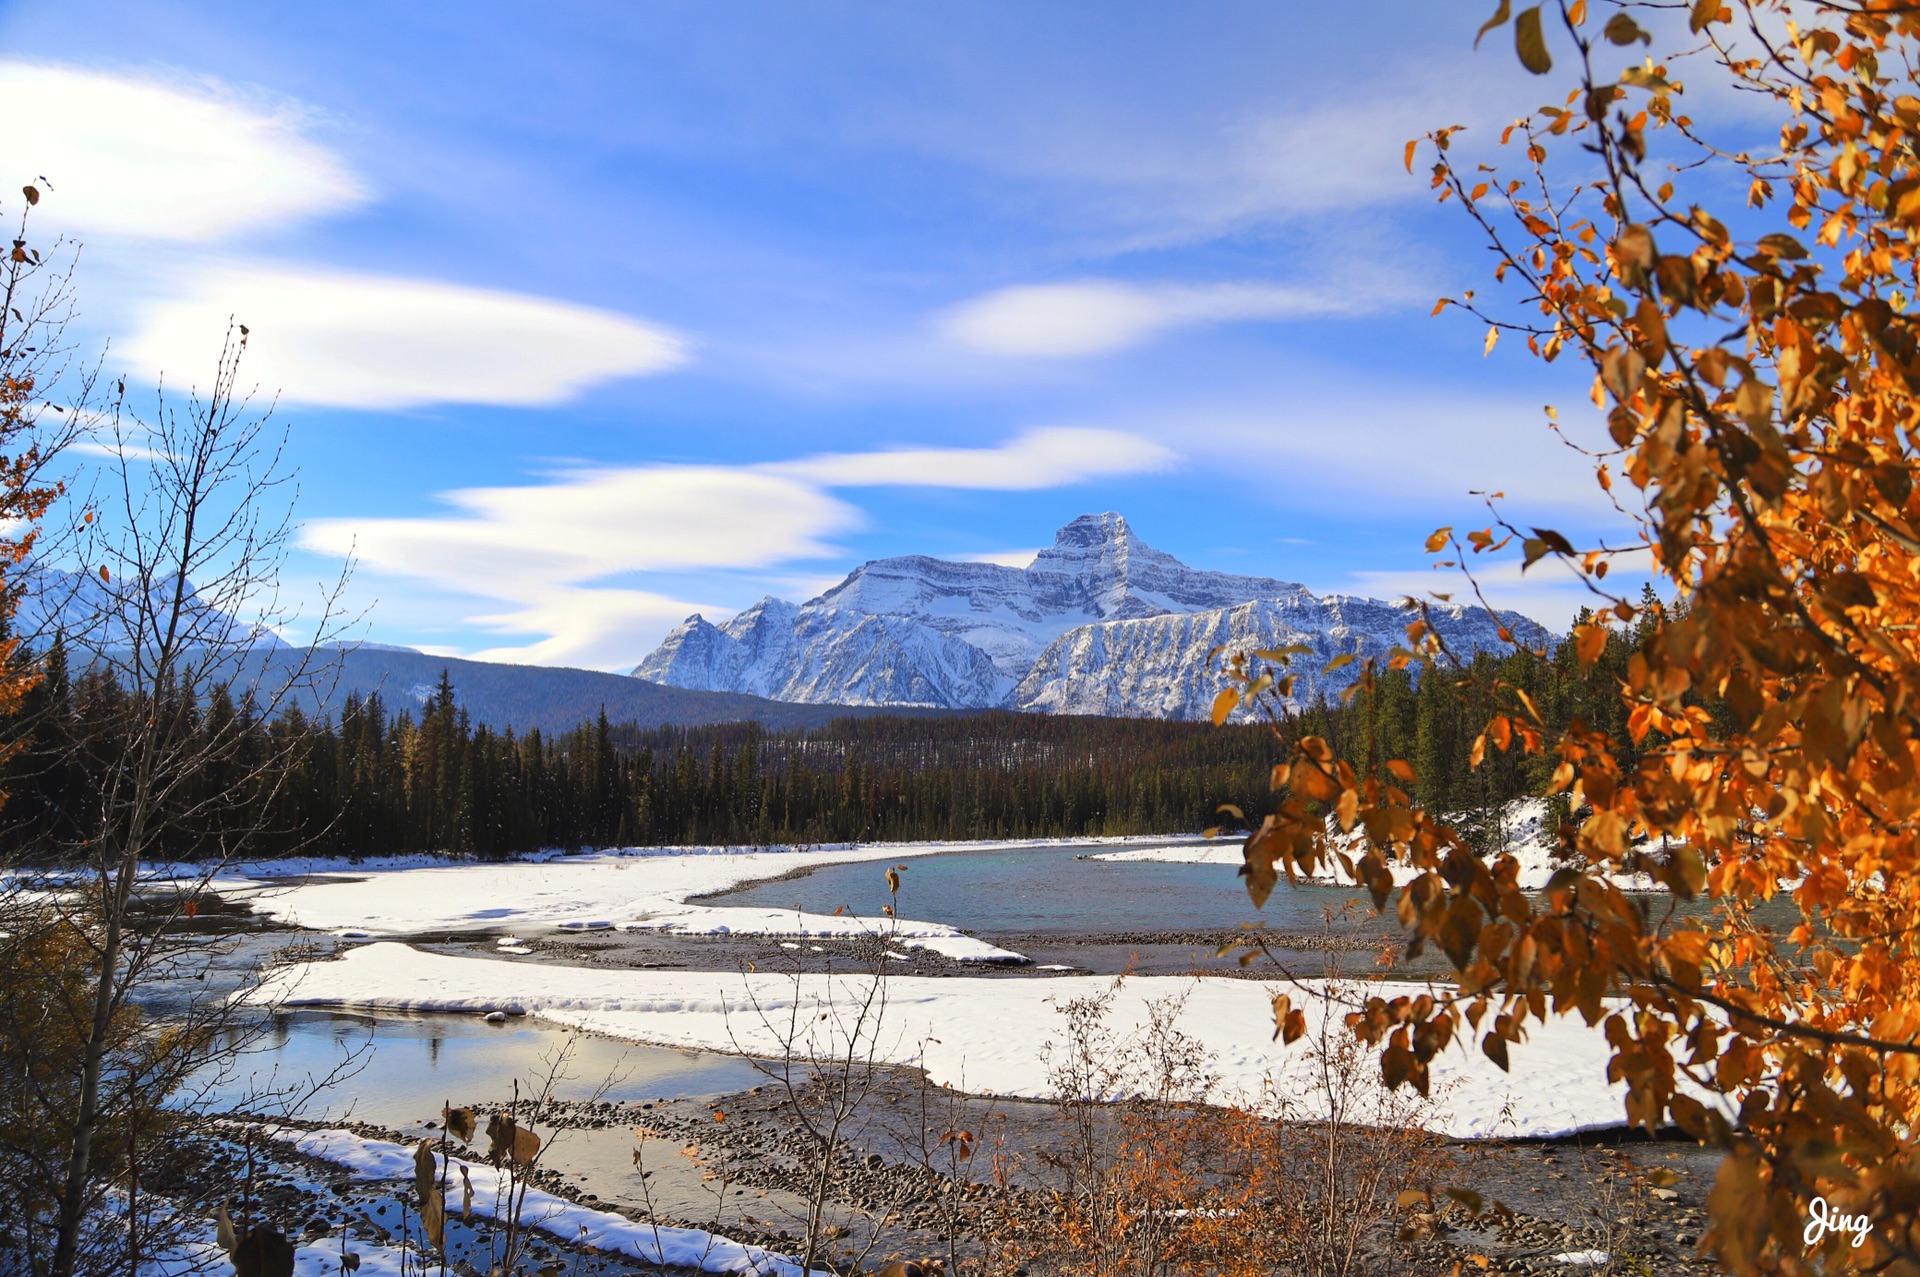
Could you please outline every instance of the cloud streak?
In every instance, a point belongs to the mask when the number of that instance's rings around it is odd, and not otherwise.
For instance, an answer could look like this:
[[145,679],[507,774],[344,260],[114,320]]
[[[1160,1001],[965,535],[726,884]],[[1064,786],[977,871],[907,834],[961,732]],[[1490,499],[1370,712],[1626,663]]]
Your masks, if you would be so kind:
[[845,454],[829,454],[763,467],[765,472],[793,476],[829,487],[918,486],[1009,491],[1038,490],[1103,477],[1167,470],[1178,459],[1170,449],[1141,437],[1112,430],[1084,427],[1050,427],[1032,430],[997,448],[909,448]]
[[163,241],[205,241],[353,206],[367,199],[368,191],[335,155],[301,135],[305,121],[297,111],[250,100],[216,82],[122,75],[69,66],[0,60],[0,117],[9,120],[9,163],[28,167],[11,175],[16,182],[45,177],[56,198],[48,201],[42,216],[61,231]]
[[137,369],[147,375],[210,366],[231,318],[251,328],[247,373],[288,402],[366,409],[415,407],[432,403],[480,403],[525,406],[560,404],[605,379],[670,371],[687,360],[687,342],[666,328],[607,311],[523,294],[414,279],[315,271],[251,263],[195,272],[179,293],[147,305],[127,349]]
[[1138,346],[1173,330],[1196,325],[1249,320],[1289,320],[1361,313],[1378,307],[1380,299],[1373,295],[1251,282],[1139,285],[1104,279],[1087,279],[1062,283],[1002,288],[962,303],[939,318],[938,327],[946,339],[986,354],[1026,358],[1053,359],[1107,355]]
[[510,607],[466,618],[493,633],[542,636],[529,645],[497,647],[480,654],[489,659],[575,662],[606,667],[633,664],[647,634],[659,632],[701,606],[633,587],[628,577],[650,573],[765,568],[838,554],[831,537],[862,525],[863,513],[831,493],[839,487],[915,486],[1022,491],[1169,467],[1177,458],[1168,448],[1118,431],[1059,427],[1034,430],[990,448],[923,448],[819,455],[794,461],[745,466],[629,466],[570,471],[543,483],[455,490],[441,495],[453,513],[417,518],[323,519],[306,523],[300,540],[307,550],[353,557],[381,574],[423,581],[460,595],[500,600]]
[[[98,240],[111,250],[141,246],[124,291],[149,293],[132,311],[132,334],[123,345],[137,374],[181,376],[211,366],[232,319],[251,328],[247,374],[284,402],[372,410],[455,402],[537,407],[562,403],[607,380],[669,371],[687,362],[690,343],[665,326],[566,301],[444,282],[221,256],[234,242],[365,205],[373,195],[340,156],[306,136],[312,118],[296,106],[243,93],[214,80],[127,74],[73,66],[0,60],[0,115],[12,122],[6,153],[20,180],[46,178],[47,195],[35,215],[41,227]],[[169,254],[158,271],[146,266],[154,240],[193,247]]]

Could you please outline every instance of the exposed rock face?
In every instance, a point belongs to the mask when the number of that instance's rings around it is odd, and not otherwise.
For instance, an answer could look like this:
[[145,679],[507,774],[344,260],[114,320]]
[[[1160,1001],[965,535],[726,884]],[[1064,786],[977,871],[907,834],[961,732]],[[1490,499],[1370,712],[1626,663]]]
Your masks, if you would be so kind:
[[[1024,569],[905,556],[868,562],[828,592],[800,606],[771,597],[717,626],[696,615],[677,627],[633,673],[643,679],[684,688],[748,693],[780,700],[815,703],[920,705],[1194,719],[1205,716],[1220,679],[1204,658],[1213,647],[1274,647],[1297,643],[1312,647],[1293,666],[1302,675],[1296,700],[1344,687],[1356,670],[1352,665],[1323,678],[1320,669],[1336,655],[1380,656],[1403,640],[1407,614],[1393,604],[1350,596],[1318,596],[1296,583],[1193,569],[1140,541],[1118,514],[1083,515],[1059,531],[1054,544]],[[1461,652],[1498,647],[1497,624],[1478,610],[1455,606],[1433,610],[1439,629]],[[1525,642],[1542,644],[1552,636],[1533,621],[1508,612],[1500,618]]]

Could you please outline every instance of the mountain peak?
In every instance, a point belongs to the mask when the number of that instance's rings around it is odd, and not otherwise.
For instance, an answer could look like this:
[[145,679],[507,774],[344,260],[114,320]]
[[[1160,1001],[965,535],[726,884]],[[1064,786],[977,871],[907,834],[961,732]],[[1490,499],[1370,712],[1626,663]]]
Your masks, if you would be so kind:
[[[1398,642],[1406,620],[1396,607],[1371,600],[1322,599],[1299,584],[1190,567],[1141,541],[1118,512],[1087,513],[1066,524],[1027,569],[912,555],[872,560],[807,604],[767,599],[715,628],[702,622],[672,635],[636,671],[641,677],[681,687],[744,692],[782,700],[852,704],[920,704],[1204,718],[1209,713],[1218,677],[1205,654],[1224,643],[1256,648],[1311,641],[1317,660],[1383,655]],[[1463,609],[1445,617],[1448,640],[1470,651],[1495,646],[1495,625]],[[1295,691],[1302,702],[1343,683],[1308,677]],[[1503,624],[1523,634],[1539,629],[1509,614]]]
[[1137,539],[1122,515],[1110,511],[1101,513],[1080,515],[1056,531],[1053,550],[1057,552],[1079,550],[1101,546],[1137,543]]
[[1120,514],[1114,512],[1081,515],[1058,530],[1053,545],[1039,554],[1027,570],[1033,572],[1082,575],[1091,567],[1106,565],[1124,574],[1129,562],[1151,561],[1177,567],[1177,561],[1141,541]]

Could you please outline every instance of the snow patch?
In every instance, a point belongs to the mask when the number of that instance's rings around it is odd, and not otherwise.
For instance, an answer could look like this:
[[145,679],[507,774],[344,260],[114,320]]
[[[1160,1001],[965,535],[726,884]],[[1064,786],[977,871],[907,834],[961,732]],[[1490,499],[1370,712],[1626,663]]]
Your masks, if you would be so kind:
[[[1268,1079],[1295,1102],[1294,1116],[1312,1118],[1320,1105],[1308,1049],[1273,1042],[1270,997],[1286,991],[1307,1014],[1309,1042],[1326,1014],[1345,1014],[1322,985],[1232,978],[1132,977],[1059,976],[1030,981],[961,976],[939,978],[890,976],[880,1053],[893,1063],[923,1066],[937,1083],[989,1094],[1044,1099],[1049,1093],[1045,1048],[1061,1035],[1060,1008],[1073,999],[1116,989],[1111,1022],[1122,1028],[1145,1023],[1150,1001],[1185,996],[1179,1027],[1212,1051],[1222,1096],[1257,1096]],[[388,941],[354,949],[338,960],[285,968],[254,996],[263,1001],[398,1011],[480,1012],[519,1008],[552,1022],[642,1043],[773,1057],[784,1049],[774,1028],[796,1004],[805,1012],[859,998],[868,986],[862,977],[818,974],[793,979],[775,974],[531,965],[428,953]],[[1610,1049],[1601,1034],[1574,1018],[1529,1025],[1529,1041],[1515,1048],[1513,1074],[1504,1073],[1464,1039],[1434,1060],[1435,1130],[1456,1136],[1555,1136],[1622,1123],[1624,1087],[1605,1080]],[[1427,991],[1412,983],[1378,983],[1364,991],[1388,998]]]
[[[639,848],[589,855],[533,857],[495,863],[454,864],[403,856],[380,866],[331,866],[278,886],[262,878],[239,881],[254,892],[249,901],[254,911],[291,924],[356,939],[482,930],[509,923],[516,932],[495,942],[504,952],[531,925],[581,932],[617,929],[685,935],[743,935],[789,937],[882,937],[901,946],[925,949],[957,962],[1025,963],[1025,956],[968,936],[952,926],[933,922],[694,904],[690,898],[719,893],[749,882],[825,865],[927,856],[978,844],[932,843],[809,850],[684,848]],[[1062,845],[1036,840],[998,844],[1012,847]],[[526,871],[530,860],[543,866],[538,874]]]
[[[539,1189],[527,1188],[520,1210],[519,1223],[570,1242],[581,1241],[596,1249],[662,1265],[715,1273],[755,1274],[759,1277],[801,1277],[801,1267],[789,1258],[703,1230],[653,1225],[579,1205]],[[399,1144],[366,1138],[345,1130],[299,1131],[281,1128],[267,1133],[301,1152],[346,1167],[358,1178],[372,1180],[410,1180],[414,1173],[414,1150]],[[452,1159],[455,1167],[464,1163],[472,1183],[474,1213],[498,1220],[508,1211],[508,1175],[477,1159]],[[441,1171],[457,1183],[458,1171],[442,1166]],[[339,1269],[336,1249],[330,1271]]]

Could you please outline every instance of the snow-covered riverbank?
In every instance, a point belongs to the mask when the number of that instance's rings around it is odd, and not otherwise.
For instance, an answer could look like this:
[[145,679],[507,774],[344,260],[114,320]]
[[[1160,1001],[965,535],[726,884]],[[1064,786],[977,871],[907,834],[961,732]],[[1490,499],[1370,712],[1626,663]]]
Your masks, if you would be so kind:
[[[588,855],[550,856],[493,863],[450,863],[409,857],[356,865],[336,861],[288,867],[269,862],[222,876],[221,883],[255,910],[284,923],[354,939],[529,928],[647,930],[680,935],[749,935],[839,937],[875,934],[961,962],[1020,963],[1024,958],[939,922],[708,905],[693,900],[755,881],[847,862],[892,862],[982,847],[981,843],[920,843],[813,849],[642,848]],[[990,844],[1015,849],[1086,844],[1032,840]],[[1171,847],[1183,840],[1115,840],[1110,846]]]
[[[795,1024],[803,1034],[836,1004],[841,1026],[865,988],[864,978],[676,971],[521,965],[493,959],[444,956],[389,942],[359,946],[339,960],[287,968],[263,993],[286,1004],[417,1011],[526,1013],[634,1042],[778,1056]],[[1062,1008],[1069,1000],[1115,990],[1109,1023],[1123,1035],[1148,1022],[1148,1004],[1169,997],[1183,1000],[1178,1026],[1210,1051],[1222,1096],[1257,1096],[1270,1081],[1298,1118],[1318,1117],[1325,1111],[1306,1046],[1283,1047],[1272,1040],[1271,995],[1288,990],[1316,1028],[1328,1005],[1315,988],[1232,978],[1137,977],[1118,982],[1102,977],[1015,980],[960,976],[945,978],[893,977],[887,985],[878,1054],[893,1063],[924,1066],[936,1082],[972,1092],[1034,1098],[1049,1096],[1048,1049],[1063,1040]],[[1622,1122],[1622,1088],[1606,1082],[1607,1043],[1576,1019],[1534,1026],[1530,1042],[1515,1050],[1511,1076],[1459,1044],[1435,1060],[1432,1129],[1460,1136],[1558,1135]],[[1419,990],[1410,985],[1370,988],[1388,997]]]

